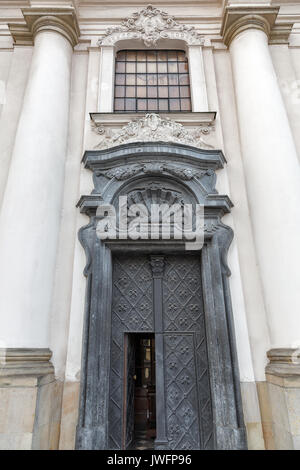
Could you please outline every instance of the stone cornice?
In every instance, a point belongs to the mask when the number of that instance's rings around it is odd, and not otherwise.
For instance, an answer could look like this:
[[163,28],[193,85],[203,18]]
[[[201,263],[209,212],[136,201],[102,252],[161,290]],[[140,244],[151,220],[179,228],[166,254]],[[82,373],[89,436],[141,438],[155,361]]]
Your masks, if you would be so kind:
[[54,31],[62,35],[70,42],[73,47],[78,43],[80,32],[74,8],[24,8],[22,11],[26,24],[14,23],[7,24],[16,45],[29,45],[34,43],[34,39],[37,33],[41,31]]
[[52,353],[49,349],[45,348],[34,349],[26,348],[0,348],[0,377],[15,376],[42,376],[55,373],[52,363],[50,361]]
[[[186,126],[195,126],[204,125],[211,126],[214,124],[216,117],[216,112],[186,112],[163,113],[163,112],[159,114],[164,118],[169,117],[179,123]],[[130,121],[136,118],[140,118],[145,116],[145,113],[105,113],[95,112],[90,114],[91,120],[95,126],[114,127],[121,127],[125,125]]]
[[269,44],[288,44],[289,42],[289,37],[293,27],[293,23],[283,22],[285,23],[280,23],[273,26],[270,36],[269,40]]
[[256,29],[265,32],[268,38],[270,38],[272,29],[274,25],[279,9],[278,7],[258,6],[248,7],[239,6],[239,7],[232,6],[230,7],[226,7],[222,23],[220,32],[225,44],[229,46],[233,39],[242,32],[248,29]]

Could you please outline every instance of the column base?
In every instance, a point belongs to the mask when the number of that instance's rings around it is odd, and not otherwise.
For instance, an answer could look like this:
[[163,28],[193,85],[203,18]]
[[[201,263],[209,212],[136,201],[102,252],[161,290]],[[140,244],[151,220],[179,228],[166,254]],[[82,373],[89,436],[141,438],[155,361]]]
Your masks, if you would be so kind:
[[154,445],[155,450],[169,450],[169,443],[167,439],[156,439]]
[[268,391],[271,409],[271,415],[274,438],[274,445],[277,450],[289,449],[300,450],[300,349],[281,348],[268,351],[267,355],[270,361],[266,368],[266,375],[268,386]]
[[76,433],[76,450],[107,450],[106,437],[107,432],[104,426],[97,426],[85,427],[77,426]]
[[59,436],[62,384],[55,380],[53,365],[49,362],[52,354],[49,349],[40,349],[0,348],[0,450],[58,449]]
[[247,450],[247,436],[245,427],[237,428],[229,427],[225,426],[217,426],[216,431],[216,448],[219,450]]

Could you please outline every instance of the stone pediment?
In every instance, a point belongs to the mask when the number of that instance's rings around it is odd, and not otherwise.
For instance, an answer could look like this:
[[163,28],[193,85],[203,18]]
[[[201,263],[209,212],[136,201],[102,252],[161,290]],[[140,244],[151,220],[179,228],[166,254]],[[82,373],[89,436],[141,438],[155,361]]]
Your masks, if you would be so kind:
[[138,39],[143,41],[146,47],[155,47],[160,39],[181,39],[191,45],[203,45],[205,39],[195,29],[193,26],[189,26],[178,23],[174,18],[167,13],[149,4],[146,8],[134,13],[129,17],[122,21],[121,25],[113,27],[107,29],[103,37],[98,42],[99,46],[112,45],[120,40],[133,39]]
[[206,124],[198,126],[194,128],[187,128],[181,124],[167,117],[162,117],[158,114],[152,113],[148,113],[143,117],[137,118],[130,121],[120,129],[113,129],[102,126],[94,126],[94,130],[101,136],[101,139],[95,148],[101,150],[127,143],[138,142],[153,142],[158,141],[178,143],[192,146],[204,149],[211,149],[215,148],[204,140],[205,135],[207,135],[215,128],[210,124]]

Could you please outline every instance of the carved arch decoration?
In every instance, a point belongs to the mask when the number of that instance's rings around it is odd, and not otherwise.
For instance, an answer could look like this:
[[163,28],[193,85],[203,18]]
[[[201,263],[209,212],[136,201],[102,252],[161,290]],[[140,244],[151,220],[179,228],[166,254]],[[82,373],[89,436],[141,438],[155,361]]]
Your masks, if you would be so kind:
[[[76,442],[76,449],[109,449],[110,398],[109,394],[111,337],[112,273],[112,254],[123,253],[185,253],[184,243],[180,240],[164,240],[163,245],[161,240],[110,240],[100,241],[96,234],[97,217],[96,213],[98,205],[102,203],[114,204],[119,194],[133,194],[146,188],[159,189],[164,199],[163,187],[175,197],[204,204],[205,210],[205,234],[204,245],[201,251],[201,274],[202,278],[208,354],[209,359],[213,417],[213,448],[218,449],[246,449],[246,438],[241,401],[239,378],[228,277],[230,272],[227,262],[227,253],[233,237],[232,229],[222,222],[222,216],[231,211],[232,203],[226,195],[219,195],[215,188],[217,170],[223,168],[225,159],[220,150],[203,150],[186,145],[161,142],[135,142],[99,151],[86,151],[83,160],[84,166],[93,172],[94,189],[90,195],[82,196],[77,204],[81,212],[89,216],[90,222],[79,230],[79,238],[86,254],[86,265],[84,273],[87,278],[82,360],[80,403]],[[165,445],[157,449],[169,448]]]
[[189,26],[178,23],[174,17],[150,4],[138,12],[134,12],[131,16],[122,21],[121,25],[109,28],[106,31],[103,38],[99,39],[98,46],[114,46],[118,41],[135,40],[140,40],[144,42],[145,47],[156,47],[160,39],[182,40],[188,45],[204,45],[204,37],[197,32],[193,26]]

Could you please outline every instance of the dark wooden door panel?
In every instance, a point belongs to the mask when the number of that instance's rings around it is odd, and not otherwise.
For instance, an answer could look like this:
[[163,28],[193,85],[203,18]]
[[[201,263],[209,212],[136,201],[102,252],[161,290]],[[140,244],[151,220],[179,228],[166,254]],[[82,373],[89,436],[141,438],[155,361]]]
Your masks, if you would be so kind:
[[172,449],[210,449],[213,445],[213,423],[208,361],[202,287],[199,255],[193,256],[178,255],[178,256],[165,256],[165,269],[163,283],[164,329],[177,334],[165,334],[164,342],[165,350],[165,367],[166,373],[165,380],[167,411],[166,416],[169,442]]
[[124,336],[126,332],[154,332],[152,305],[152,278],[148,256],[127,256],[114,257],[113,270],[113,279],[111,343],[111,358],[110,379],[109,402],[109,449],[122,449],[122,430],[124,426],[122,417],[123,413],[123,380],[127,380],[124,376]]
[[124,356],[125,360],[124,369],[124,392],[123,401],[126,406],[123,410],[123,436],[124,434],[123,448],[127,449],[132,443],[134,438],[134,402],[135,384],[134,380],[135,372],[135,353],[136,351],[134,339],[131,335],[125,335],[124,340]]

